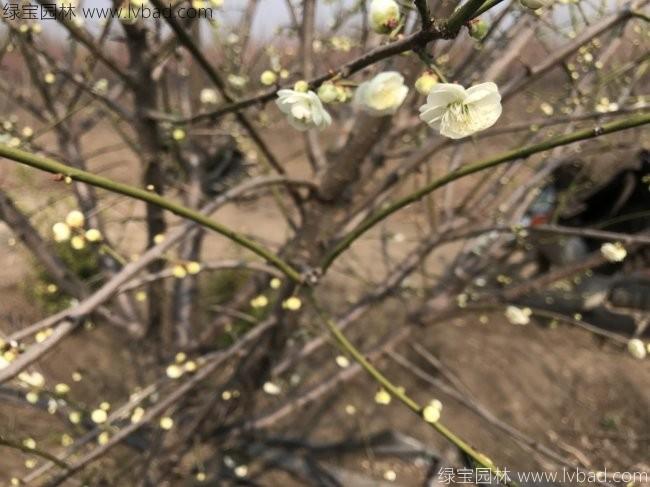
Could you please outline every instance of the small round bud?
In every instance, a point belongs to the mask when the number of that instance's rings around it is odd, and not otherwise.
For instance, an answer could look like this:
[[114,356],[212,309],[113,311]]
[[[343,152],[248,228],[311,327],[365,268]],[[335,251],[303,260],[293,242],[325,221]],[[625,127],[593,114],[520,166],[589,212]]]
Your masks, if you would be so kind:
[[83,213],[77,210],[72,210],[74,211],[69,212],[66,217],[65,221],[68,226],[72,228],[80,228],[84,226],[85,220]]
[[641,360],[645,358],[647,353],[646,351],[646,347],[643,341],[637,338],[632,338],[634,339],[629,340],[627,345],[629,353],[635,358]]
[[106,94],[108,90],[109,86],[109,83],[107,79],[103,78],[97,80],[93,87],[93,88],[97,93],[102,94]]
[[90,229],[85,232],[85,237],[87,241],[92,242],[98,242],[102,240],[102,235],[99,229]]
[[338,101],[339,95],[337,88],[332,82],[327,82],[322,84],[319,88],[317,93],[322,102],[327,103],[332,103]]
[[398,3],[394,0],[372,0],[369,10],[368,17],[370,27],[376,32],[380,34],[385,34],[389,33],[396,28],[399,23],[401,16]]
[[292,296],[285,300],[282,304],[283,308],[292,311],[296,311],[300,309],[302,305],[301,299],[295,296]]
[[269,302],[267,297],[263,295],[259,295],[251,300],[250,303],[251,307],[256,308],[262,308],[268,305]]
[[374,398],[375,402],[382,405],[386,405],[390,404],[391,400],[391,396],[385,389],[381,388],[376,393]]
[[260,82],[264,85],[269,86],[275,84],[277,80],[277,74],[270,70],[266,70],[261,74],[260,78]]
[[53,225],[52,230],[54,237],[55,242],[61,242],[66,241],[70,238],[71,234],[71,229],[66,223],[62,222],[58,222]]
[[170,417],[162,417],[159,422],[160,426],[163,430],[169,430],[173,427],[174,423],[173,419]]
[[277,395],[281,394],[282,391],[280,387],[276,384],[272,382],[268,381],[266,382],[265,382],[263,386],[263,390],[266,394],[271,395]]
[[108,415],[106,411],[102,409],[95,409],[91,414],[91,419],[94,423],[99,424],[101,424],[107,421],[108,417]]
[[81,250],[85,248],[86,242],[84,238],[84,237],[78,235],[74,235],[70,241],[71,247],[76,250]]
[[219,99],[217,92],[213,89],[209,88],[205,88],[201,90],[199,98],[201,103],[206,105],[211,104],[216,104]]
[[306,81],[302,80],[295,82],[294,89],[295,91],[305,93],[310,90],[309,89],[309,85]]
[[488,24],[484,21],[480,19],[473,19],[469,24],[469,32],[471,37],[477,40],[482,40],[486,35],[489,29]]
[[180,141],[186,138],[186,131],[181,128],[175,128],[172,133],[172,138],[176,141]]
[[429,72],[425,72],[417,79],[415,83],[415,87],[418,92],[423,95],[428,95],[433,86],[439,82],[437,75]]
[[619,242],[606,242],[601,247],[601,254],[610,262],[620,262],[624,260],[627,255],[627,251],[623,245]]
[[187,271],[184,266],[180,265],[175,265],[172,269],[172,274],[175,278],[180,279],[182,279],[187,276]]

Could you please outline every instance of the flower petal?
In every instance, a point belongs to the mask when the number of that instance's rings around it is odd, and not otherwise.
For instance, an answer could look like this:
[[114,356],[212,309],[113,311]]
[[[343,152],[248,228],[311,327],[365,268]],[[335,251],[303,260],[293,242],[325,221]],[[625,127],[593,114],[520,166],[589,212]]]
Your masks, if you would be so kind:
[[494,103],[482,102],[484,103],[477,105],[475,104],[471,106],[471,114],[473,122],[474,131],[484,130],[494,125],[501,115],[502,109],[500,102]]
[[446,106],[452,102],[464,100],[466,93],[465,89],[461,85],[453,83],[438,83],[432,88],[427,97],[427,104],[432,108],[440,106]]
[[440,134],[446,137],[453,139],[460,139],[472,135],[473,131],[468,130],[455,124],[440,123]]
[[356,90],[354,95],[353,104],[362,107],[365,103],[366,96],[369,84],[368,81],[360,84]]
[[396,103],[395,112],[404,101],[407,95],[408,95],[409,89],[407,86],[403,85],[398,88],[398,90],[396,96]]
[[420,119],[426,123],[431,127],[437,130],[439,129],[442,117],[446,110],[446,106],[439,106],[431,108],[430,105],[426,104],[420,107]]
[[377,74],[370,82],[377,85],[384,84],[396,88],[400,86],[404,83],[404,79],[402,75],[398,72],[394,71],[388,71]]
[[476,103],[487,98],[491,100],[496,98],[499,102],[501,98],[499,93],[498,88],[496,84],[492,82],[485,82],[471,87],[466,90],[466,95],[465,104],[471,104]]

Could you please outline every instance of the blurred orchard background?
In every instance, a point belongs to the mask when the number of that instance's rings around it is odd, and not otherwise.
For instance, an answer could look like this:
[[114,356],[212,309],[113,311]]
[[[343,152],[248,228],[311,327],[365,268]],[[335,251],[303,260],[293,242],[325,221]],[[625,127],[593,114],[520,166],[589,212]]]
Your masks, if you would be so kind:
[[650,131],[650,11],[646,0],[194,0],[99,3],[2,0],[0,55],[0,485],[64,486],[429,486],[454,484],[555,485],[562,481],[527,482],[515,472],[570,472],[592,476],[573,485],[645,485],[650,467],[650,259]]

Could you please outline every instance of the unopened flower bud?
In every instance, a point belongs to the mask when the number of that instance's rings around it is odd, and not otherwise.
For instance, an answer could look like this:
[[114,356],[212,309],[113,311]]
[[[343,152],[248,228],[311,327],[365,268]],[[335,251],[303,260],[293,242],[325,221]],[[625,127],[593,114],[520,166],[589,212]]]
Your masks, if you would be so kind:
[[480,19],[473,19],[469,24],[469,32],[471,37],[477,40],[482,40],[486,35],[489,29],[488,24],[484,21]]
[[369,10],[369,26],[376,32],[382,34],[387,34],[397,27],[401,17],[399,6],[395,0],[372,0]]
[[270,70],[266,70],[261,74],[260,79],[261,83],[264,85],[269,86],[275,84],[277,80],[277,76],[274,72]]
[[634,338],[628,341],[628,350],[631,355],[636,358],[640,360],[644,359],[647,353],[646,351],[646,347],[643,341],[637,338]]
[[320,86],[317,93],[322,102],[327,103],[332,103],[338,100],[339,94],[337,88],[334,84],[330,82],[326,82]]
[[305,93],[310,90],[309,89],[309,85],[306,81],[302,80],[295,82],[294,89],[294,91]]
[[436,83],[438,83],[438,78],[435,74],[428,72],[424,72],[415,82],[415,87],[418,92],[423,95],[427,95]]

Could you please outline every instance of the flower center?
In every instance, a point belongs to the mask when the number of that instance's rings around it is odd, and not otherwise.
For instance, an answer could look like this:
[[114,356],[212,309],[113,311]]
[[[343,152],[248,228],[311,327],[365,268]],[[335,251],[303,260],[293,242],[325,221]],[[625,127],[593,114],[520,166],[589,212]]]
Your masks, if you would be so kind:
[[294,118],[308,123],[311,119],[311,113],[310,108],[301,104],[297,104],[293,106],[291,111]]
[[383,86],[376,91],[377,92],[372,93],[368,104],[374,108],[378,110],[382,110],[391,107],[395,104],[395,91],[392,87],[388,86]]
[[447,109],[443,116],[443,120],[448,124],[452,124],[455,126],[461,125],[462,126],[467,126],[471,125],[471,117],[470,110],[469,106],[465,104],[461,101],[456,101],[447,105]]

